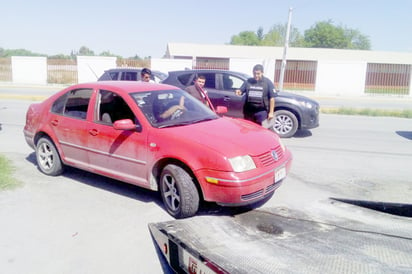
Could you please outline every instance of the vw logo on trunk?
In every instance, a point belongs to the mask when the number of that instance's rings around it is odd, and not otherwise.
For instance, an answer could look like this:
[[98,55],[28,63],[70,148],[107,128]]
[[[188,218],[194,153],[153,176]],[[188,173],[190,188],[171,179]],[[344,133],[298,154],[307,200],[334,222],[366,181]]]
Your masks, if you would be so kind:
[[275,161],[278,161],[279,158],[277,152],[274,150],[272,150],[271,153],[272,156]]

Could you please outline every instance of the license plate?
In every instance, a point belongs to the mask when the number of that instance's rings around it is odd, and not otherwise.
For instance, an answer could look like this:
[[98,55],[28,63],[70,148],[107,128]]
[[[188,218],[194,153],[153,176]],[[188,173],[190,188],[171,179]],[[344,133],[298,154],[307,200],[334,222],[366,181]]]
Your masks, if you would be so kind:
[[282,167],[275,170],[275,183],[276,183],[285,178],[286,176],[286,168],[284,167]]

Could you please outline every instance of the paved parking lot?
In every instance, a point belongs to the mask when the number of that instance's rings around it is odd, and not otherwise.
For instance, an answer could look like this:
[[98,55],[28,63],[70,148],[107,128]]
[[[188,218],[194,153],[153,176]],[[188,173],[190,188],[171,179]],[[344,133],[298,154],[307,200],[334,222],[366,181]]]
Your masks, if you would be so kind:
[[[2,225],[0,236],[0,269],[6,273],[163,273],[163,269],[148,230],[148,224],[173,220],[163,209],[160,197],[155,193],[75,169],[70,169],[61,177],[48,177],[37,170],[33,152],[25,143],[22,132],[24,121],[24,113],[30,101],[2,99],[0,103],[0,152],[12,160],[16,168],[16,177],[24,183],[20,188],[0,192],[0,218]],[[412,128],[411,119],[345,116],[337,115],[321,115],[320,127],[311,131],[301,132],[293,138],[284,140],[294,154],[292,172],[272,198],[260,208],[286,207],[290,210],[300,210],[313,217],[326,213],[325,201],[334,196],[349,198],[411,203]],[[198,215],[216,217],[237,215],[237,210],[208,205]]]

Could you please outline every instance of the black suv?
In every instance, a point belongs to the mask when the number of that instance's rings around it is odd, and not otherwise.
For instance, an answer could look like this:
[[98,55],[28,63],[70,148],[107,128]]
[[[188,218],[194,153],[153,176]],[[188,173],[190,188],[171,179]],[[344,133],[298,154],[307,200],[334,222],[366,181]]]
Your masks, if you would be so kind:
[[[141,77],[140,73],[142,69],[143,68],[118,67],[120,68],[115,68],[107,70],[99,77],[98,81],[116,80],[120,80],[137,81],[141,79]],[[159,71],[152,71],[151,79],[155,82],[158,83],[165,79],[168,75]]]
[[[204,75],[206,79],[205,89],[207,90],[210,99],[214,106],[226,106],[228,109],[228,116],[243,118],[243,105],[245,100],[245,96],[237,96],[234,91],[240,88],[245,81],[251,77],[246,74],[232,71],[222,70],[183,70],[181,71],[173,71],[169,72],[168,77],[162,81],[162,83],[176,86],[183,89],[192,84],[196,75]],[[276,122],[273,129],[279,136],[285,138],[293,136],[298,129],[311,129],[319,126],[319,104],[315,101],[306,97],[282,91],[278,91],[278,95],[275,99],[275,108]]]

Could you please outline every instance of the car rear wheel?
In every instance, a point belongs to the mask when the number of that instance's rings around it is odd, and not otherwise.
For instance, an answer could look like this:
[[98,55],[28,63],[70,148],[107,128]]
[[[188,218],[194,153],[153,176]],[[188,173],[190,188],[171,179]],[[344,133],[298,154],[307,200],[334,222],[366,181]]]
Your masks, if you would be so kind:
[[291,112],[287,110],[279,110],[275,112],[276,119],[275,121],[275,125],[273,126],[273,130],[282,138],[288,138],[293,136],[296,132],[298,128],[298,121],[295,115]]
[[45,174],[52,176],[60,175],[63,171],[63,166],[60,157],[54,144],[50,139],[46,137],[41,137],[37,143],[36,148],[36,157],[39,169]]
[[160,180],[160,192],[167,211],[171,215],[176,218],[186,218],[195,215],[199,207],[199,193],[190,175],[182,168],[176,165],[170,164],[163,169]]

